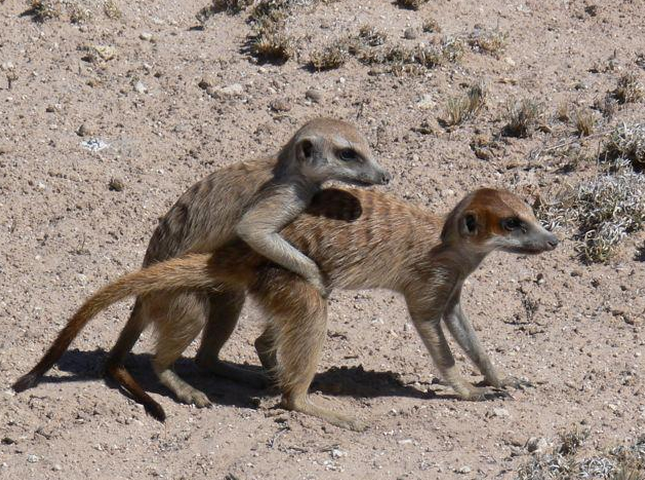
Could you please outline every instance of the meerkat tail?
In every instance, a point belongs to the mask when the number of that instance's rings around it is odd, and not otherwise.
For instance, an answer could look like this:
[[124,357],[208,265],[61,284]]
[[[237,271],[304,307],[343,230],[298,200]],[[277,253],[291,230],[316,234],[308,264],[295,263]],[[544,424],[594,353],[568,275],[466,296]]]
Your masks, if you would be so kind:
[[105,372],[117,383],[123,388],[139,403],[143,405],[147,413],[160,422],[164,422],[166,418],[165,412],[159,403],[147,394],[131,375],[123,365],[109,365]]
[[55,341],[35,367],[29,372],[16,381],[12,387],[17,393],[35,386],[41,378],[60,358],[87,323],[100,312],[115,303],[130,296],[142,296],[158,290],[175,290],[184,289],[215,288],[217,283],[212,276],[212,272],[209,267],[210,254],[195,254],[152,265],[152,266],[124,276],[103,288],[89,298],[78,310],[59,334]]

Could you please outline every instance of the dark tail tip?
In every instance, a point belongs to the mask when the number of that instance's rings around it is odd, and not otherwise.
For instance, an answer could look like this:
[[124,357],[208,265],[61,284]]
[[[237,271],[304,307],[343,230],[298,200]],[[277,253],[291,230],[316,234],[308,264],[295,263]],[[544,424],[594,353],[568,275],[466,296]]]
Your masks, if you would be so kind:
[[22,392],[37,385],[40,378],[40,376],[34,373],[28,373],[17,380],[12,386],[13,390],[18,393]]
[[162,423],[164,423],[166,419],[166,415],[161,405],[156,402],[152,401],[153,402],[145,402],[144,407],[146,412],[155,419]]

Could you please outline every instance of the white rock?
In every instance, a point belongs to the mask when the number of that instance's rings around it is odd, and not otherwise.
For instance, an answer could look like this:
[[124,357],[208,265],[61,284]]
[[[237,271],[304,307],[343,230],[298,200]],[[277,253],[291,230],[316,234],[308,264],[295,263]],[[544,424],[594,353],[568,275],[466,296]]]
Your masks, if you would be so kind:
[[511,416],[508,410],[503,408],[494,408],[492,412],[494,416],[502,418],[506,418]]
[[333,448],[331,451],[331,454],[332,458],[337,459],[342,457],[347,456],[347,452],[345,452],[337,448]]
[[138,92],[139,93],[143,94],[147,93],[148,89],[147,88],[143,82],[139,80],[134,85],[134,90]]
[[466,465],[467,466],[463,466],[456,471],[458,473],[463,474],[467,474],[473,471],[471,467]]
[[29,456],[28,454],[27,461],[29,463],[37,463],[40,459],[37,455],[31,454]]

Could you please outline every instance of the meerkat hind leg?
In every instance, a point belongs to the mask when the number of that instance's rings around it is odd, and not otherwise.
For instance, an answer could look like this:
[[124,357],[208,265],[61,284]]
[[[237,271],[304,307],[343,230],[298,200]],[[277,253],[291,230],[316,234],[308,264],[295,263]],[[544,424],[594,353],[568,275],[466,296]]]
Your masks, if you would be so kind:
[[[181,402],[194,405],[201,408],[211,404],[206,394],[190,385],[182,379],[172,370],[172,366],[203,328],[208,310],[208,302],[203,294],[191,293],[180,293],[173,296],[162,305],[155,305],[155,309],[158,314],[156,324],[158,337],[155,354],[153,361],[153,367],[161,383],[174,393]],[[163,307],[167,307],[165,313]]]
[[228,363],[219,359],[219,353],[232,334],[237,324],[245,299],[245,293],[243,290],[209,294],[210,309],[208,319],[203,335],[201,344],[195,359],[198,366],[212,374],[251,385],[256,388],[265,388],[270,382],[268,376],[262,373],[248,370]]
[[271,355],[273,340],[277,354],[277,363],[274,370],[283,396],[280,405],[286,409],[318,417],[334,425],[360,432],[366,428],[363,423],[353,418],[324,408],[312,403],[307,394],[308,390],[316,372],[327,330],[327,304],[316,288],[299,277],[283,271],[280,281],[265,282],[265,288],[260,293],[261,300],[270,316],[269,330],[265,330],[264,338],[261,337],[260,344],[270,348],[265,359],[268,363],[274,362]]

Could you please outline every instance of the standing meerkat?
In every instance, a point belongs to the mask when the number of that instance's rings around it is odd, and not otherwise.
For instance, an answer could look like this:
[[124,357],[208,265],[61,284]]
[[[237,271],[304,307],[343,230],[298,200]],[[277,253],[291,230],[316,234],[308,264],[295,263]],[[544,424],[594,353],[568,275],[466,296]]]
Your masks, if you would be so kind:
[[[373,157],[366,139],[351,123],[319,117],[301,127],[275,157],[234,164],[216,171],[195,184],[182,195],[160,222],[152,236],[143,263],[143,267],[191,252],[211,252],[238,236],[263,256],[299,275],[326,297],[325,283],[315,262],[288,243],[278,232],[304,210],[324,182],[333,180],[362,185],[387,184],[391,177]],[[210,403],[206,395],[182,380],[172,369],[175,360],[199,332],[208,317],[208,324],[217,324],[220,332],[226,331],[221,346],[211,345],[212,351],[207,355],[199,355],[196,360],[200,367],[218,375],[237,378],[245,374],[247,382],[258,385],[266,384],[262,375],[242,371],[218,359],[219,351],[234,328],[244,302],[244,289],[230,288],[217,292],[181,292],[171,295],[158,293],[137,298],[129,319],[109,356],[105,372],[119,383],[130,381],[129,374],[123,367],[124,359],[152,318],[159,329],[157,354],[153,360],[153,367],[162,384],[169,388],[181,401],[202,407]],[[188,334],[183,342],[163,332],[164,326],[185,324]]]
[[[479,341],[471,323],[461,308],[461,292],[464,281],[488,254],[496,250],[522,254],[535,254],[555,249],[558,239],[541,226],[528,205],[511,192],[483,188],[468,195],[444,218],[381,193],[356,190],[327,189],[321,192],[303,215],[282,230],[283,237],[316,262],[328,278],[330,288],[353,289],[386,288],[403,294],[413,321],[441,376],[462,399],[479,400],[503,394],[499,389],[520,384],[516,378],[500,376]],[[30,387],[56,362],[88,321],[107,306],[130,295],[150,295],[158,290],[175,291],[233,288],[247,290],[268,315],[267,328],[255,344],[262,363],[273,370],[282,393],[282,404],[285,408],[317,416],[341,427],[360,429],[362,425],[350,417],[321,408],[308,400],[307,392],[316,370],[327,328],[327,303],[310,283],[262,257],[240,241],[235,241],[211,254],[194,254],[160,263],[123,277],[90,297],[69,322],[40,362],[13,386],[17,391]],[[483,374],[488,387],[475,387],[460,375],[441,326],[442,320],[458,343]],[[194,338],[204,323],[191,326],[159,317],[158,331],[167,337],[158,343],[156,355],[168,344],[184,344],[186,337]],[[218,349],[228,338],[228,327],[237,321],[237,316],[231,316],[222,325],[210,316],[199,355],[208,355],[213,345]],[[122,385],[158,419],[164,419],[162,407],[129,377]],[[175,347],[172,351],[177,357],[181,352]]]

